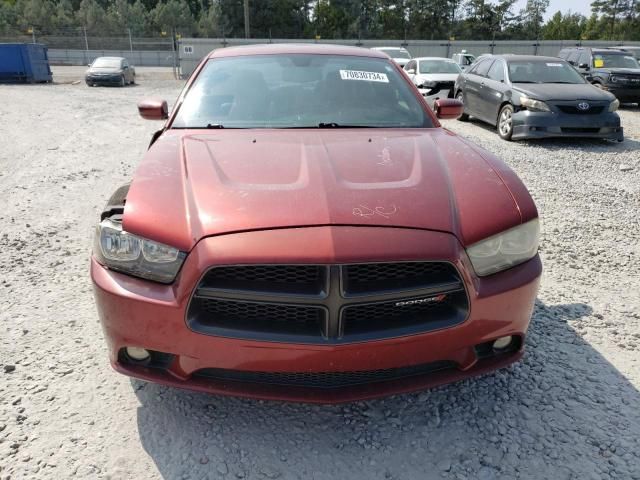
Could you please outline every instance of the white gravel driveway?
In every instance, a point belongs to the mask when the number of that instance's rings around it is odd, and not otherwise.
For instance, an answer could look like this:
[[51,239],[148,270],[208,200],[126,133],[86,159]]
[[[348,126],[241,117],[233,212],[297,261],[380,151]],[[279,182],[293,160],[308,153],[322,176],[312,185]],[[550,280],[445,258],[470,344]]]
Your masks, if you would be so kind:
[[592,141],[502,142],[494,131],[477,123],[446,122],[447,126],[503,157],[527,183],[542,213],[544,236],[541,249],[545,271],[523,362],[494,374],[421,393],[341,406],[311,406],[215,397],[131,381],[110,370],[90,287],[88,263],[92,230],[103,204],[115,188],[129,179],[157,125],[137,117],[136,100],[155,94],[174,100],[182,83],[169,80],[147,81],[136,87],[91,89],[81,85],[0,86],[0,480],[25,478],[200,479],[467,479],[640,479],[640,108],[622,110],[627,139],[623,144]]

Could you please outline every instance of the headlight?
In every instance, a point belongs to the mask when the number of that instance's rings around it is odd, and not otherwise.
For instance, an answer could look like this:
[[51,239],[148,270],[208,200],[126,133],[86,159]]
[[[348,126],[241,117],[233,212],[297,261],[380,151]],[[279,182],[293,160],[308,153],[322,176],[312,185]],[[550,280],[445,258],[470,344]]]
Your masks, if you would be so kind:
[[608,111],[611,112],[615,112],[619,107],[620,103],[618,99],[616,99],[610,103]]
[[527,108],[528,110],[542,112],[549,112],[550,110],[549,106],[545,103],[541,101],[532,99],[527,97],[520,97],[520,102],[522,106]]
[[615,76],[611,76],[610,79],[611,82],[615,83],[619,81],[620,80],[619,78]]
[[535,219],[526,223],[510,229],[481,241],[469,247],[467,252],[477,276],[486,276],[509,268],[524,262],[534,257],[538,251],[539,237],[539,220]]
[[171,283],[175,278],[182,265],[186,254],[172,247],[133,235],[122,230],[121,224],[110,219],[105,219],[98,226],[96,230],[94,249],[94,254],[98,262],[111,269],[139,277],[163,283]]

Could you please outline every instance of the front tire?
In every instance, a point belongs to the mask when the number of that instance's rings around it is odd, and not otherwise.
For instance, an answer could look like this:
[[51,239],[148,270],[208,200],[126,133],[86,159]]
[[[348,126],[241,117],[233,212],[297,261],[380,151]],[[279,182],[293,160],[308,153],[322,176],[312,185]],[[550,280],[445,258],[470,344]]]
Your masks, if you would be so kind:
[[512,105],[508,104],[502,107],[498,115],[497,128],[499,136],[504,140],[509,141],[512,139],[513,129],[513,117],[514,109]]
[[[459,121],[463,121],[464,122],[469,120],[469,115],[465,113],[462,113],[458,119]],[[462,91],[460,91],[456,96],[456,100],[457,100],[464,104],[463,98],[464,98]]]
[[119,86],[121,87],[125,87],[126,83],[125,77],[123,74],[120,79],[120,81]]

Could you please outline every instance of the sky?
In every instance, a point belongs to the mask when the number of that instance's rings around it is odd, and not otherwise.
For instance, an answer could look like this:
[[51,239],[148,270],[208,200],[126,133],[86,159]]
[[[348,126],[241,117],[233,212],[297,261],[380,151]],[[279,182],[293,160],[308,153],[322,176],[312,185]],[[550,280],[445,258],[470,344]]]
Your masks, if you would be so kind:
[[[591,12],[590,8],[591,0],[550,0],[549,7],[546,12],[545,19],[549,18],[559,10],[565,12],[570,10],[575,13],[580,13],[586,16],[589,16]],[[515,4],[513,10],[515,13],[526,6],[526,0],[518,0]]]

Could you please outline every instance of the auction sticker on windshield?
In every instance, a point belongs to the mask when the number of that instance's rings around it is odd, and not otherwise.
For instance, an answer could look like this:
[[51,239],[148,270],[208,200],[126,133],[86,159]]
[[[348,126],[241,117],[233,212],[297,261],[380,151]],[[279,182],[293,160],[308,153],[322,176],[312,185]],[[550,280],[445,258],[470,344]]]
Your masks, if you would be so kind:
[[354,80],[369,81],[376,82],[389,83],[388,77],[385,73],[373,72],[362,71],[346,70],[340,70],[340,75],[343,80]]

